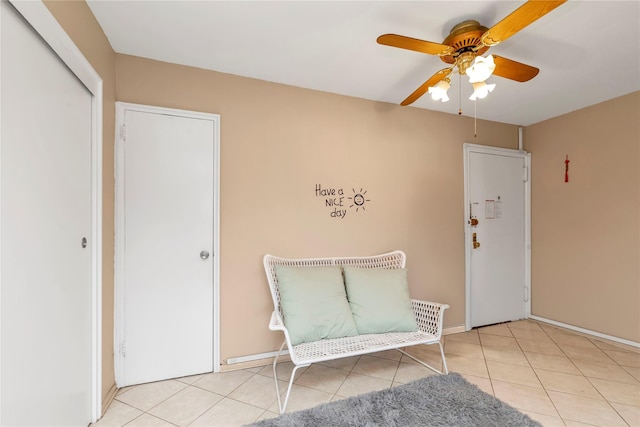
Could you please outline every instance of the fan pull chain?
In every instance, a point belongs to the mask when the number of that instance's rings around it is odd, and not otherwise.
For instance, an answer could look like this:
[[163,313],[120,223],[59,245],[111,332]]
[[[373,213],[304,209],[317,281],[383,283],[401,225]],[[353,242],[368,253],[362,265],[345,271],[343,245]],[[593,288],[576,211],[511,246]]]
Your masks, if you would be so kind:
[[461,100],[461,86],[462,88],[461,81],[461,76],[459,73],[459,85],[458,83],[459,89],[459,110],[458,114],[461,115],[462,115]]
[[477,138],[477,100],[474,100],[474,137]]

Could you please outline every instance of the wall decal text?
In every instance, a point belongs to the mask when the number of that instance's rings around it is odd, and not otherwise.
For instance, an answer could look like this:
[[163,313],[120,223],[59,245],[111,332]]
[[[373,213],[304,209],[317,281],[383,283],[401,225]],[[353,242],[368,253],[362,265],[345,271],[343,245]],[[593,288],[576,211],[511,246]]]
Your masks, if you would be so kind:
[[355,188],[352,188],[352,195],[345,195],[344,188],[323,187],[321,184],[316,184],[315,189],[315,197],[320,198],[324,201],[324,207],[328,208],[330,217],[335,218],[345,218],[347,214],[347,208],[356,210],[354,212],[365,211],[365,203],[371,200],[366,198],[367,191],[361,188],[357,192]]

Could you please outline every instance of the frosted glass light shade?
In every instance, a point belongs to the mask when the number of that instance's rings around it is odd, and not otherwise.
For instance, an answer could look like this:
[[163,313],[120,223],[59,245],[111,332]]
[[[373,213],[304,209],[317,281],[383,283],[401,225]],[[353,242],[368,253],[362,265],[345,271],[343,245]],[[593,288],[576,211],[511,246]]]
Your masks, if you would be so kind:
[[473,94],[468,98],[471,100],[482,99],[486,97],[490,91],[491,93],[495,87],[495,84],[490,84],[488,85],[484,82],[476,82],[472,84],[474,90]]
[[469,77],[469,83],[483,82],[489,78],[493,72],[495,68],[494,60],[492,55],[488,55],[486,58],[481,56],[477,56],[469,68],[467,68],[466,73]]
[[434,86],[428,88],[428,92],[431,96],[433,100],[440,100],[441,102],[445,102],[449,101],[449,96],[448,98],[447,92],[450,87],[450,81],[447,77],[439,82]]

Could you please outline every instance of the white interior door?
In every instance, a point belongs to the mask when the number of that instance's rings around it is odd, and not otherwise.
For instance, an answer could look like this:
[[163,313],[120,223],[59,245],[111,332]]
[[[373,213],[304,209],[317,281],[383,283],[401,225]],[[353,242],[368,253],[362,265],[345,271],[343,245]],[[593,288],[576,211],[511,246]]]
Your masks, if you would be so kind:
[[118,170],[123,182],[117,186],[123,190],[118,199],[122,204],[118,235],[120,240],[117,266],[123,293],[120,302],[122,317],[118,322],[121,326],[120,361],[117,384],[123,386],[213,371],[214,361],[214,258],[217,254],[214,250],[214,149],[218,123],[217,116],[200,114],[195,117],[187,112],[118,103],[118,114],[120,126],[119,156],[123,167]]
[[467,272],[467,328],[526,318],[529,305],[529,288],[528,269],[529,261],[528,238],[528,154],[519,151],[493,148],[465,144],[465,217]]
[[3,1],[1,5],[1,184],[1,392],[0,425],[88,425],[92,419],[92,324],[92,134],[92,95],[65,64],[9,4]]

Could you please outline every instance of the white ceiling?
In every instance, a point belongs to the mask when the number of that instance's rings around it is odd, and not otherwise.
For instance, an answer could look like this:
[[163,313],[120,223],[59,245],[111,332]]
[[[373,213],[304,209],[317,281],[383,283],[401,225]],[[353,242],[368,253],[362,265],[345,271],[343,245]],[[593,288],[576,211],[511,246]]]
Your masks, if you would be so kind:
[[[398,104],[445,64],[435,56],[376,44],[376,38],[381,34],[394,33],[440,43],[455,24],[468,19],[478,20],[484,26],[491,27],[521,5],[523,1],[244,1],[107,1],[89,0],[88,4],[116,52],[360,98]],[[477,102],[477,117],[510,124],[528,125],[635,91],[640,90],[640,1],[583,1],[571,0],[536,21],[488,52],[540,68],[540,74],[529,82],[520,83],[494,76],[487,82],[496,84],[496,89],[486,98]],[[466,77],[453,76],[449,103],[439,103],[425,95],[409,108],[415,107],[457,114],[461,97],[464,116],[474,116],[474,102],[467,100],[472,91]]]

